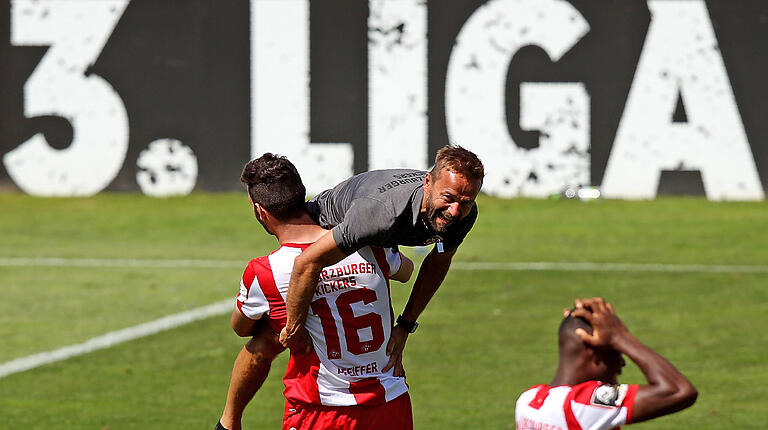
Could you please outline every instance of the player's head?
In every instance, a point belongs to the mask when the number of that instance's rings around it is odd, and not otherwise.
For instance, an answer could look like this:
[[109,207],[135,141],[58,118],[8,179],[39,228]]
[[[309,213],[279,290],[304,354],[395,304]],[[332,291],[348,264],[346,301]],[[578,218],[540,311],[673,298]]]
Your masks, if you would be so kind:
[[484,168],[482,163],[475,154],[459,146],[448,145],[438,150],[433,168],[425,177],[423,207],[425,211],[426,219],[432,229],[438,233],[444,233],[451,225],[465,217],[470,213],[483,182]]
[[300,176],[294,165],[285,157],[266,152],[260,157],[249,162],[245,165],[241,177],[241,182],[246,186],[257,217],[265,228],[269,232],[258,212],[259,207],[266,211],[279,221],[287,221],[300,216],[305,212],[305,195],[306,191]]
[[562,321],[559,328],[558,339],[560,366],[571,367],[573,372],[581,376],[581,382],[592,380],[597,380],[613,384],[617,384],[617,379],[625,362],[620,353],[612,348],[596,348],[584,342],[576,333],[576,329],[583,329],[589,334],[593,334],[593,328],[585,319],[573,316],[569,313]]

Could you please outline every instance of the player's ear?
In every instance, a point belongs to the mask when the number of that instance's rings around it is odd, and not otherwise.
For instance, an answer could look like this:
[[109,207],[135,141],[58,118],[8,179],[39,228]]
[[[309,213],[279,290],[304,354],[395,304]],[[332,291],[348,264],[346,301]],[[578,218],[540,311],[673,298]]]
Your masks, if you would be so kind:
[[258,220],[264,220],[266,214],[266,210],[259,204],[258,203],[254,203],[254,212]]
[[595,349],[588,345],[585,345],[582,353],[585,362],[591,364],[589,365],[595,366],[599,364],[601,360],[599,355]]

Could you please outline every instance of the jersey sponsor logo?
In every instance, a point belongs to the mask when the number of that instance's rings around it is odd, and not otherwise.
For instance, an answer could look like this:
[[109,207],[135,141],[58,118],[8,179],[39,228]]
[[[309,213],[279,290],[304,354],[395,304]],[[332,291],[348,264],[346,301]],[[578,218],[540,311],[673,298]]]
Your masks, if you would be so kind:
[[544,423],[536,421],[527,418],[523,418],[518,420],[516,424],[518,430],[565,430],[558,426],[551,424]]
[[358,286],[357,275],[366,274],[377,274],[377,269],[375,265],[365,262],[362,262],[327,268],[322,270],[315,291],[315,296],[320,296],[334,292],[339,291]]
[[379,193],[383,193],[396,187],[407,184],[413,183],[417,183],[422,182],[425,174],[424,172],[411,172],[413,173],[408,173],[393,175],[395,179],[383,185],[378,188]]
[[320,276],[320,280],[323,281],[330,278],[360,274],[377,274],[376,268],[373,264],[361,262],[342,266],[332,267],[322,270]]
[[315,292],[315,296],[319,296],[337,291],[345,290],[346,289],[357,286],[357,281],[355,276],[351,276],[327,281],[322,281],[317,284]]
[[601,385],[595,389],[591,400],[591,404],[601,406],[615,407],[620,405],[623,400],[625,393],[621,390],[619,386],[609,385]]

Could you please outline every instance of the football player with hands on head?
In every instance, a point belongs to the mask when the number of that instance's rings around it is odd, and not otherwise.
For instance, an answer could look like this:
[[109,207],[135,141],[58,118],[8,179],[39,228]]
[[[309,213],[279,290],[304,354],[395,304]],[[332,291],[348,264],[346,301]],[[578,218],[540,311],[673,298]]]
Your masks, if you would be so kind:
[[[549,429],[588,430],[611,429],[621,425],[644,421],[679,411],[692,405],[697,397],[697,389],[669,361],[633,336],[616,314],[612,306],[602,298],[575,299],[573,311],[563,310],[564,317],[559,330],[559,363],[557,371],[551,383],[536,385],[525,392],[518,398],[515,411],[517,430]],[[618,384],[617,378],[625,364],[621,354],[627,355],[640,369],[648,380],[646,385]]]

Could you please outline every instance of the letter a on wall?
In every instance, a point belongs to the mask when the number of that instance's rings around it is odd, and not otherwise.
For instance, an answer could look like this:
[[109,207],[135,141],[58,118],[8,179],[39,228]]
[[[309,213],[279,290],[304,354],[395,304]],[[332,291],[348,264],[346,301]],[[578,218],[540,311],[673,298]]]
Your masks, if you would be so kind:
[[[654,0],[649,2],[651,23],[603,180],[602,191],[606,197],[650,199],[656,196],[661,170],[700,170],[707,197],[711,200],[761,200],[764,196],[754,161],[704,1],[684,1]],[[672,122],[679,97],[683,101],[688,123]]]

